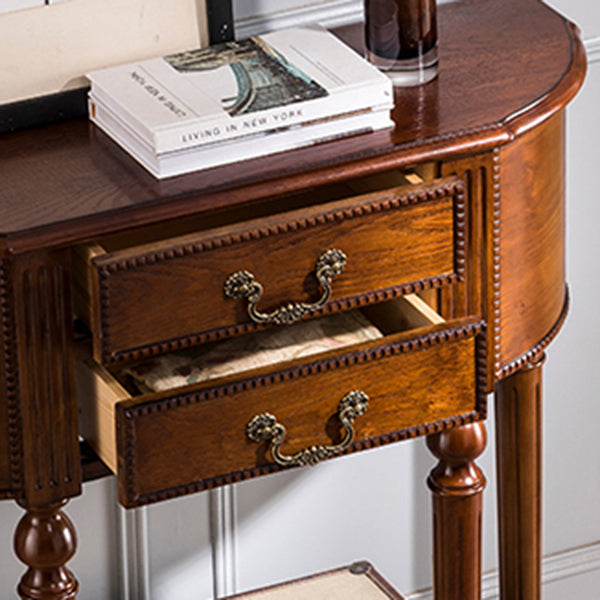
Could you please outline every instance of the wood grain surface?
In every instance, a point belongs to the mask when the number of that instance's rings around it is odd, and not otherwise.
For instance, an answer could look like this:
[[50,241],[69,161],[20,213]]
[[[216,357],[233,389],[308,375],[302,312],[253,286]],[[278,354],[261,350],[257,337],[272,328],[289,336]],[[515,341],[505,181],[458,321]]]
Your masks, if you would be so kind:
[[[552,10],[537,0],[479,0],[441,5],[439,13],[440,37],[440,72],[437,79],[423,87],[396,89],[395,129],[233,165],[158,182],[92,125],[83,120],[3,136],[0,146],[2,189],[0,208],[4,252],[90,239],[97,234],[243,204],[258,199],[325,183],[455,154],[480,151],[504,144],[563,107],[580,87],[585,67],[585,54],[573,26],[558,18]],[[358,26],[338,31],[343,38],[361,46],[362,29]]]
[[542,367],[544,360],[543,354],[534,364],[526,366],[497,384],[495,399],[496,414],[498,487],[500,580],[501,599],[514,600],[539,600],[541,596],[541,572],[542,544],[541,539],[542,511]]
[[[209,335],[213,339],[252,328],[245,299],[230,299],[224,295],[224,285],[230,275],[241,270],[249,271],[265,290],[258,309],[268,312],[292,302],[315,302],[322,293],[315,275],[316,260],[327,250],[340,249],[347,257],[346,267],[331,282],[332,296],[326,310],[360,304],[447,282],[464,274],[464,240],[460,216],[464,211],[461,182],[454,177],[425,184],[396,188],[204,232],[133,247],[93,258],[86,296],[91,304],[89,323],[94,336],[95,356],[100,362],[110,362],[144,349],[147,353],[161,351],[168,342],[174,347],[196,343]],[[85,266],[79,266],[75,271],[85,273]],[[202,308],[209,298],[210,310]]]
[[474,460],[485,450],[487,438],[484,423],[474,423],[427,437],[427,446],[439,460],[428,479],[428,484],[433,494],[434,582],[435,596],[445,600],[481,600],[482,493],[486,483],[485,476]]
[[[94,244],[96,265],[111,293],[110,328],[95,326],[98,339],[119,331],[121,349],[168,351],[182,342],[202,343],[202,330],[239,334],[249,330],[240,302],[227,305],[211,283],[232,270],[253,268],[266,289],[265,307],[318,294],[309,278],[317,255],[335,243],[350,256],[348,270],[333,282],[335,310],[371,303],[439,284],[444,289],[426,289],[426,295],[451,321],[384,338],[343,352],[237,375],[179,391],[131,397],[111,395],[103,418],[113,437],[112,467],[118,472],[121,502],[128,506],[144,504],[274,471],[266,446],[245,438],[245,425],[257,412],[270,411],[288,427],[287,452],[341,438],[335,414],[341,394],[360,387],[372,398],[367,412],[356,421],[357,437],[349,452],[421,435],[440,434],[430,442],[440,462],[431,477],[436,517],[436,595],[451,600],[477,599],[481,550],[478,535],[482,478],[474,462],[484,443],[483,428],[473,422],[485,418],[485,391],[510,374],[497,388],[501,491],[502,600],[539,597],[539,579],[539,367],[533,365],[561,327],[567,308],[564,261],[564,109],[583,82],[586,60],[577,29],[538,0],[465,0],[440,6],[440,72],[429,85],[395,90],[394,129],[158,181],[84,118],[0,137],[0,468],[0,497],[16,497],[28,510],[15,535],[17,552],[28,568],[19,592],[22,598],[72,599],[78,584],[65,566],[75,548],[73,528],[63,520],[62,505],[82,489],[76,399],[93,403],[93,395],[75,392],[71,296],[82,291],[70,276],[87,270],[71,263],[73,245]],[[305,210],[309,221],[320,206],[347,196],[327,196],[335,185],[359,186],[374,175],[392,176],[409,167],[430,179],[455,174],[464,181],[464,192],[386,212],[368,210],[351,199],[346,209],[365,213],[328,222],[309,231],[288,219],[285,234],[262,236],[287,210]],[[142,241],[153,230],[181,226],[190,237],[176,250],[172,242]],[[150,265],[160,253],[182,252],[180,274]],[[194,244],[236,239],[198,262]],[[362,26],[340,28],[337,33],[361,51]],[[185,305],[178,324],[175,298],[162,302],[171,287]],[[107,307],[98,279],[94,312],[98,315]],[[257,236],[244,231],[250,219],[260,219]],[[204,280],[195,275],[207,263],[211,268]],[[104,348],[96,355],[105,360],[114,350]],[[119,237],[131,243],[111,248]],[[51,591],[51,579],[65,585]]]
[[500,198],[510,200],[501,204],[500,272],[511,276],[502,277],[499,312],[502,324],[497,367],[504,365],[527,351],[546,335],[560,318],[565,302],[565,234],[564,115],[558,115],[533,132],[526,135],[501,151],[500,170]]
[[72,314],[70,299],[70,286],[69,251],[61,250],[22,255],[11,263],[11,290],[14,309],[14,342],[19,367],[15,393],[8,397],[10,410],[16,410],[22,428],[19,441],[22,465],[18,498],[28,507],[38,507],[81,493],[81,473],[78,437],[78,418],[73,376]]
[[76,600],[79,585],[74,575],[65,565],[76,554],[77,540],[74,526],[62,509],[67,501],[63,501],[46,505],[42,507],[28,509],[19,522],[15,531],[14,548],[18,557],[28,568],[22,577],[17,590],[20,600]]
[[256,444],[245,437],[245,426],[255,415],[265,412],[273,414],[289,429],[284,451],[291,454],[313,444],[338,443],[341,429],[336,416],[338,403],[347,392],[359,388],[370,397],[368,412],[356,420],[356,451],[366,439],[377,445],[481,418],[485,415],[484,356],[478,334],[480,327],[474,319],[450,323],[440,323],[351,347],[344,353],[328,352],[309,359],[301,359],[168,392],[132,397],[101,367],[86,359],[78,364],[77,379],[86,438],[119,476],[121,501],[129,506],[150,501],[157,492],[176,495],[226,482],[237,473],[246,473],[245,478],[273,468],[266,443]]

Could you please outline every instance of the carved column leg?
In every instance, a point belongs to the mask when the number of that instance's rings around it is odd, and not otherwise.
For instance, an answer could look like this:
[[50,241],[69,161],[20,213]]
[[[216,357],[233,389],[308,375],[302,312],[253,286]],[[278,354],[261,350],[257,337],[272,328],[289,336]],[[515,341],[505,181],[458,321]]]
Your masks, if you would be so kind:
[[75,555],[76,545],[76,533],[73,525],[61,508],[67,503],[64,501],[39,508],[29,508],[17,526],[14,539],[14,547],[18,558],[29,567],[18,586],[18,594],[22,600],[75,600],[78,588],[78,582],[65,565]]
[[485,486],[485,477],[474,461],[486,447],[486,431],[483,423],[475,423],[427,437],[427,446],[440,461],[429,475],[428,484],[433,493],[434,537],[434,600],[481,600],[481,521],[482,501],[481,494]]
[[498,383],[495,391],[496,407],[498,492],[498,509],[501,599],[506,600],[539,600],[541,596],[541,409],[543,356],[537,363],[526,367]]
[[10,258],[4,266],[9,276],[8,296],[10,304],[12,371],[9,400],[20,420],[20,453],[23,459],[18,474],[18,496],[26,513],[17,526],[14,541],[16,554],[29,567],[17,588],[23,600],[70,600],[76,597],[77,581],[64,565],[75,553],[75,532],[72,524],[61,510],[67,500],[81,492],[81,461],[78,437],[78,417],[74,378],[74,338],[72,324],[70,257],[69,248],[55,251],[23,253]]

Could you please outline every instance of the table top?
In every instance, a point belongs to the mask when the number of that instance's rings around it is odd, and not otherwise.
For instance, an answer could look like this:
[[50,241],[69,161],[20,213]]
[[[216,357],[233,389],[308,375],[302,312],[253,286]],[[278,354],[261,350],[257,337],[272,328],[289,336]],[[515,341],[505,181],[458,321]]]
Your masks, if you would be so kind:
[[[351,138],[286,153],[157,181],[97,128],[83,119],[5,135],[0,138],[0,255],[69,244],[140,225],[247,204],[258,198],[271,197],[316,185],[427,160],[437,160],[451,155],[483,151],[506,143],[564,107],[580,87],[585,69],[585,54],[576,28],[538,0],[466,0],[439,6],[440,64],[439,77],[425,86],[395,89],[395,129]],[[362,46],[362,26],[356,25],[335,30],[338,35],[356,48]]]

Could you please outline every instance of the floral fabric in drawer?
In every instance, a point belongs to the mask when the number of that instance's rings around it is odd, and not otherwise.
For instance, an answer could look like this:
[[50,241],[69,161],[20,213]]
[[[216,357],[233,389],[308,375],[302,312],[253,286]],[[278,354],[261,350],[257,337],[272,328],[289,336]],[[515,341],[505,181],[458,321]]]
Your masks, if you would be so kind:
[[153,358],[125,369],[124,374],[130,376],[142,393],[169,390],[219,377],[314,354],[382,337],[381,333],[367,318],[357,311],[352,311],[301,322],[288,326],[266,330],[249,335],[232,338],[222,342]]

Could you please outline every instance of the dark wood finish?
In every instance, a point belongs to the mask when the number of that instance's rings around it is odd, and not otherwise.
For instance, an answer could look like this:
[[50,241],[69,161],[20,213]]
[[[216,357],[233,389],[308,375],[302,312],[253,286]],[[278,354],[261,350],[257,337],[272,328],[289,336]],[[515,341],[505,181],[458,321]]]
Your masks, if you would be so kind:
[[544,359],[543,355],[536,361],[496,384],[496,411],[499,530],[501,576],[500,584],[502,600],[539,600],[541,596],[541,563],[542,551],[540,535],[541,523],[541,492],[542,458],[541,438],[542,426],[542,366]]
[[10,277],[10,269],[8,261],[2,260],[0,264],[0,316],[1,320],[0,337],[0,357],[3,367],[0,371],[1,398],[0,407],[0,424],[2,428],[0,436],[0,497],[10,497],[15,495],[15,491],[22,488],[22,468],[20,438],[21,438],[18,399],[17,378],[17,362],[15,346],[13,305],[11,296]]
[[[319,355],[318,359],[298,359],[280,368],[263,368],[241,376],[232,376],[171,392],[135,397],[118,403],[113,411],[117,426],[116,457],[107,459],[118,464],[120,501],[126,506],[134,506],[273,471],[274,466],[267,452],[268,444],[257,445],[246,438],[245,426],[256,415],[264,412],[273,413],[288,431],[284,451],[291,454],[314,444],[339,443],[341,426],[336,415],[338,404],[344,394],[354,389],[363,390],[370,398],[367,412],[356,421],[355,451],[470,422],[485,417],[485,383],[477,374],[485,369],[485,357],[475,337],[480,327],[472,321],[439,325],[394,335],[354,347],[342,354],[331,352]],[[95,448],[103,448],[98,436],[106,429],[99,420],[107,408],[96,411],[93,391],[98,377],[105,380],[108,374],[97,373],[101,367],[83,363],[79,369],[78,380],[83,412],[90,415],[100,412],[100,417],[85,424],[84,432]],[[192,456],[202,457],[201,461],[181,460]]]
[[74,389],[72,315],[70,299],[70,278],[69,253],[63,250],[46,253],[35,253],[23,255],[11,262],[10,270],[16,352],[14,358],[19,366],[16,377],[13,403],[21,423],[22,471],[22,487],[19,491],[19,496],[26,506],[41,506],[46,503],[56,502],[80,493],[81,484],[77,407]]
[[7,435],[2,437],[8,449],[7,473],[12,487],[10,494],[16,496],[27,511],[15,531],[15,553],[29,567],[19,586],[19,595],[23,600],[75,599],[78,583],[65,565],[75,552],[76,539],[74,527],[61,509],[68,497],[78,494],[81,488],[81,472],[78,439],[77,409],[73,383],[72,336],[72,314],[70,302],[70,252],[63,250],[26,254],[2,264],[2,354],[4,365],[2,382],[7,413]]
[[62,509],[66,502],[52,503],[36,508],[29,508],[15,529],[14,543],[15,553],[28,567],[18,586],[19,597],[23,600],[75,600],[78,589],[78,583],[74,576],[65,566],[75,553],[77,544],[75,528]]
[[510,277],[502,278],[499,309],[502,321],[502,330],[496,358],[496,368],[502,368],[538,343],[560,318],[566,302],[565,273],[564,139],[564,115],[560,114],[505,148],[500,152],[500,195],[515,199],[501,208],[500,272],[511,273]]
[[[574,96],[582,81],[585,68],[585,53],[574,28],[538,0],[483,0],[440,6],[440,72],[435,81],[423,87],[397,89],[396,129],[322,145],[317,152],[309,148],[158,182],[91,125],[81,120],[29,132],[19,132],[4,137],[0,149],[3,187],[0,214],[5,251],[68,243],[144,224],[246,204],[254,200],[423,161],[485,151],[507,143],[561,109]],[[340,36],[361,45],[362,31],[359,27],[341,29]],[[498,36],[498,23],[503,23],[502,36]]]
[[[9,331],[13,323],[7,318],[6,309],[10,304],[7,287],[8,279],[5,261],[0,261],[0,317],[2,321],[2,333],[0,347],[0,363],[6,367],[0,370],[0,389],[3,398],[7,399],[11,380],[11,373],[7,372],[6,366],[11,364],[9,360],[12,352],[10,345],[11,336]],[[11,474],[11,465],[17,461],[11,460],[11,448],[10,431],[14,432],[16,423],[9,414],[9,403],[5,401],[0,403],[0,498],[10,496],[12,487]],[[8,425],[12,422],[13,427]]]
[[[496,151],[442,162],[441,171],[443,176],[458,175],[465,184],[465,260],[470,267],[463,280],[440,289],[440,312],[446,318],[454,318],[468,314],[487,315],[488,337],[490,341],[490,348],[496,348],[499,340],[499,264],[500,230],[499,215],[500,209],[498,157]],[[491,386],[495,375],[494,362],[490,356],[488,367],[488,385]]]
[[[231,300],[224,296],[224,283],[231,274],[242,269],[251,272],[264,289],[260,310],[270,311],[291,301],[314,302],[321,294],[315,274],[315,265],[320,255],[328,249],[337,248],[347,255],[346,268],[332,280],[333,295],[329,310],[352,307],[449,282],[464,274],[464,204],[462,183],[456,178],[417,186],[413,189],[398,188],[261,219],[109,253],[93,259],[88,293],[92,307],[91,325],[96,359],[105,363],[187,345],[253,329],[247,311],[247,300]],[[198,301],[202,297],[212,298],[210,311],[199,310]]]
[[[8,438],[4,436],[0,440],[0,498],[10,495],[11,484],[10,479],[10,463],[8,451]],[[0,431],[8,431],[7,420],[7,416],[4,412],[0,417]]]
[[486,431],[483,423],[475,423],[427,437],[427,447],[440,460],[429,476],[428,484],[433,494],[434,546],[435,567],[434,574],[434,600],[479,600],[481,596],[481,539],[482,493],[486,483],[484,475],[474,461],[486,447]]
[[82,478],[83,483],[96,480],[114,474],[110,470],[101,460],[86,441],[80,443]]
[[[83,119],[3,136],[0,140],[0,320],[0,497],[12,497],[50,523],[63,500],[80,493],[81,479],[72,375],[71,289],[79,287],[68,265],[75,245],[110,244],[117,238],[132,237],[132,250],[122,250],[122,263],[145,256],[137,246],[150,229],[172,228],[203,239],[208,229],[223,227],[221,240],[249,229],[249,219],[261,217],[264,223],[277,223],[284,211],[297,210],[314,215],[326,204],[347,196],[327,197],[333,185],[363,186],[367,178],[409,168],[439,176],[457,175],[465,183],[465,197],[448,209],[425,214],[423,223],[453,224],[451,245],[447,230],[438,238],[428,238],[414,258],[415,271],[408,275],[397,247],[417,231],[392,232],[376,210],[356,220],[347,217],[324,226],[334,239],[350,223],[368,223],[372,231],[362,238],[359,227],[346,232],[366,259],[366,248],[377,249],[377,266],[361,288],[363,273],[345,273],[332,287],[339,296],[324,310],[339,310],[386,300],[386,294],[422,293],[448,317],[486,322],[487,353],[485,390],[496,389],[501,422],[498,433],[503,600],[536,600],[539,596],[539,416],[533,382],[540,372],[534,364],[561,327],[568,307],[564,266],[564,109],[582,83],[586,57],[576,28],[538,0],[471,0],[439,6],[440,72],[427,86],[396,89],[395,129],[164,180],[155,180],[97,129]],[[396,414],[367,419],[354,450],[433,431],[437,425],[454,428],[483,415],[481,404],[473,413],[473,395],[452,396],[484,378],[473,362],[473,346],[456,369],[459,384],[453,392],[451,374],[437,367],[445,354],[469,338],[458,337],[419,349],[420,340],[404,340],[416,347],[400,356],[410,362],[420,403],[406,421]],[[151,463],[157,424],[172,417],[185,429],[181,415],[210,409],[212,400],[197,393],[183,399],[172,394],[127,400],[117,407],[122,467],[138,476],[136,464],[158,464],[156,473],[143,472],[143,488],[128,487],[121,496],[152,501],[201,488],[189,472],[176,482],[165,476],[165,463]],[[304,400],[294,395],[302,390],[313,411],[303,415],[297,436],[306,442],[323,439],[322,419],[331,414],[330,401],[318,395],[325,388],[338,391],[351,373],[367,372],[394,407],[401,407],[408,371],[397,372],[388,339],[380,362],[359,353],[350,365],[334,356],[318,376],[288,369],[278,383],[266,372],[252,379],[243,393],[258,399],[258,385],[286,387],[279,400],[286,418]],[[480,498],[457,469],[453,481],[466,496],[450,497],[436,487],[436,513],[445,514],[436,545],[436,595],[457,599],[457,581],[469,579],[468,597],[475,597],[479,546],[470,525],[470,544],[462,545],[457,580],[448,569],[455,563],[453,524],[474,520]],[[123,358],[211,339],[211,330],[235,336],[249,329],[241,317],[242,306],[232,300],[231,314],[219,322],[198,320],[192,329],[135,337],[131,289],[111,309],[111,320],[123,319]],[[283,285],[284,270],[267,304],[302,299],[301,279],[313,268],[314,255]],[[239,463],[216,467],[202,485],[220,485],[246,476]],[[75,591],[45,592],[42,576],[31,580],[27,598],[64,598]],[[289,230],[279,238],[317,252],[312,234]],[[481,429],[475,426],[439,437],[467,447]],[[223,299],[197,294],[198,311],[207,315]],[[340,36],[361,48],[361,26],[338,29]],[[267,254],[275,236],[240,241]],[[426,274],[420,268],[432,246],[445,248]],[[454,454],[440,445],[441,461],[452,477]],[[51,572],[61,573],[69,550],[52,557]],[[254,446],[255,467],[263,472],[273,468]],[[225,407],[239,378],[220,388]],[[26,562],[35,568],[44,551],[26,552]],[[514,471],[507,463],[521,467],[517,490],[511,488]],[[262,268],[254,258],[234,268]],[[389,281],[381,277],[380,260],[392,274]],[[435,208],[434,202],[407,207],[411,210]],[[437,394],[429,412],[424,411],[427,396]],[[474,454],[460,456],[465,466],[473,465]],[[134,437],[128,429],[128,416],[139,430]],[[438,485],[445,476],[438,470],[430,481]],[[425,360],[430,352],[439,353],[431,365]],[[454,324],[433,328],[440,334]],[[269,287],[269,273],[259,275]],[[108,279],[116,282],[118,266]],[[282,244],[283,257],[292,253]]]

